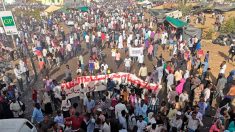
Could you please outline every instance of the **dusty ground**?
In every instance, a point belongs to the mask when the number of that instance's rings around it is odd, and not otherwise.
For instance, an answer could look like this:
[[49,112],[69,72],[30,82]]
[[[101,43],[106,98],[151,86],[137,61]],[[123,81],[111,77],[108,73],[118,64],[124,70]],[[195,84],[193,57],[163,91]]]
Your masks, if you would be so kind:
[[[202,40],[202,47],[204,51],[210,51],[210,66],[212,69],[212,73],[216,78],[217,76],[219,71],[219,67],[222,61],[228,59],[228,53],[229,47],[227,46],[223,46],[212,44],[211,40]],[[199,24],[195,24],[195,17],[192,17],[193,20],[190,24],[194,25],[195,27],[202,28],[204,33],[211,29],[214,30],[214,26],[215,20],[216,19],[212,18],[212,14],[205,14],[206,16],[206,20],[205,25]],[[231,63],[227,63],[226,75],[228,75],[230,71],[235,69],[235,63],[229,62]],[[235,11],[232,11],[224,13],[225,19],[225,21],[229,19],[227,18],[234,17],[235,17]],[[218,32],[214,32],[212,39],[215,39],[219,34]]]

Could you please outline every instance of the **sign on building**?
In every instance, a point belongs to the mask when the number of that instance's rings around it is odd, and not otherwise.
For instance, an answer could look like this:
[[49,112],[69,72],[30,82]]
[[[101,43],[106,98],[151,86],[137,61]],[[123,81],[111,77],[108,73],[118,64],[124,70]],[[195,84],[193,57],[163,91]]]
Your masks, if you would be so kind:
[[6,34],[9,35],[18,34],[18,33],[15,23],[13,16],[11,11],[1,11],[0,14],[2,24]]

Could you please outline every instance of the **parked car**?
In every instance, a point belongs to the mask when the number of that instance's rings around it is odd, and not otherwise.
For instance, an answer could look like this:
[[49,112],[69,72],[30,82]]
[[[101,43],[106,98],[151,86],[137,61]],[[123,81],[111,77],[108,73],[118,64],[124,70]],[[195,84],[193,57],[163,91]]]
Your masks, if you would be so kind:
[[3,132],[37,132],[37,130],[35,126],[29,121],[26,119],[1,119],[0,122],[0,131]]

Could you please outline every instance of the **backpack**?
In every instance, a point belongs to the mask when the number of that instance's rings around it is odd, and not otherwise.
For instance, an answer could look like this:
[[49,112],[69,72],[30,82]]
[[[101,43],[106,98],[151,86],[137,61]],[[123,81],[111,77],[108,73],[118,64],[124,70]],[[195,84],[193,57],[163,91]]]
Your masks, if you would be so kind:
[[24,103],[22,101],[22,106],[21,103],[19,101],[18,102],[20,106],[22,111],[25,111],[26,108]]

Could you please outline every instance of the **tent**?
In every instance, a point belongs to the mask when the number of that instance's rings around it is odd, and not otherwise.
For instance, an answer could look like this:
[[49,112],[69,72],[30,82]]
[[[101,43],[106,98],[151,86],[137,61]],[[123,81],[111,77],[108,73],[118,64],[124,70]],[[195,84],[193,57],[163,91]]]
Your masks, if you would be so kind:
[[174,18],[167,16],[165,20],[166,21],[176,28],[181,28],[187,25],[187,23],[179,19]]
[[175,18],[179,18],[182,17],[182,11],[177,10],[173,11],[172,11],[164,14],[167,16]]
[[48,7],[45,11],[45,12],[50,13],[58,10],[62,8],[61,7],[52,5],[53,6]]
[[190,38],[194,37],[196,35],[197,38],[200,39],[201,39],[202,35],[202,30],[201,29],[190,26],[186,26],[183,31],[183,38],[184,40],[188,40]]

